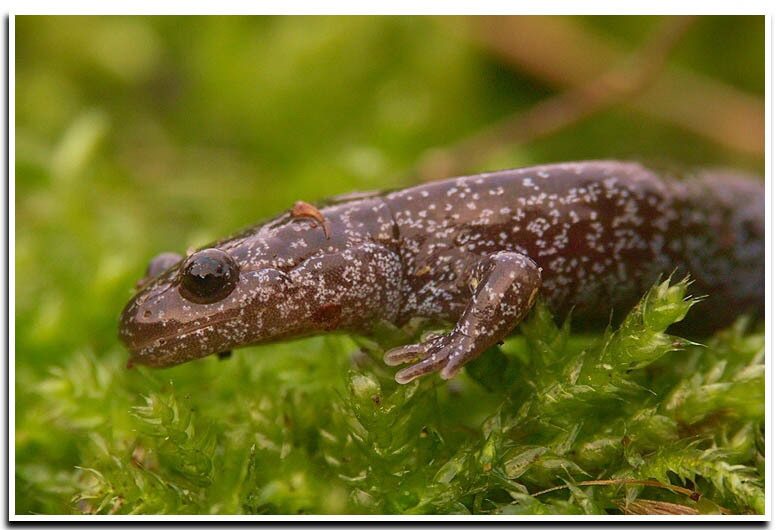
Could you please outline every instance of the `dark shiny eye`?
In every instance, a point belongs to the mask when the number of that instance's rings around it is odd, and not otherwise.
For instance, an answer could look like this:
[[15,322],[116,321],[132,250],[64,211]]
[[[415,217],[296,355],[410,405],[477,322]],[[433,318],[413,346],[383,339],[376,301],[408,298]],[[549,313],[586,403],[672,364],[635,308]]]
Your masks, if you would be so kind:
[[221,300],[229,295],[236,286],[238,279],[238,268],[233,259],[223,251],[211,248],[197,252],[186,258],[182,264],[179,275],[180,282],[179,291],[184,298],[199,304],[208,304]]

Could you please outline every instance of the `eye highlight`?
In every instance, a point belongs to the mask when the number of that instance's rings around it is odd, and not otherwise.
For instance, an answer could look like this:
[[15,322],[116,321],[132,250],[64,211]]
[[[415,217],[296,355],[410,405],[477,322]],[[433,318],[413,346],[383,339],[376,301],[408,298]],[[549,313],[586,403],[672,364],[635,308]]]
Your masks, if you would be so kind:
[[212,248],[197,252],[186,258],[182,264],[179,274],[179,292],[186,299],[199,304],[208,304],[224,299],[232,292],[238,282],[238,268],[233,259],[224,251]]

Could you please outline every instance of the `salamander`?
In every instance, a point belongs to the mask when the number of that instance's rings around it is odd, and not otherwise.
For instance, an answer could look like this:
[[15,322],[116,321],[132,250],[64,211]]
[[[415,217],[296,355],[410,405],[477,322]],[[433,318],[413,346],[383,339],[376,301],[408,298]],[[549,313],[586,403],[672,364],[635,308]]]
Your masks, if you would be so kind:
[[694,294],[708,294],[708,298],[695,306],[686,320],[698,334],[710,332],[749,310],[764,312],[764,182],[717,172],[701,173],[682,180],[660,175],[634,162],[587,161],[546,165],[459,177],[394,191],[350,194],[316,206],[302,202],[271,220],[185,255],[163,253],[152,261],[137,291],[120,316],[119,337],[131,353],[130,362],[161,368],[241,347],[334,331],[366,333],[381,319],[401,326],[415,317],[453,323],[453,331],[387,351],[383,360],[390,366],[412,363],[396,373],[396,381],[404,383],[437,371],[444,378],[452,378],[465,363],[506,338],[542,296],[557,318],[564,318],[573,307],[573,326],[592,329],[624,316],[661,274],[690,274]]

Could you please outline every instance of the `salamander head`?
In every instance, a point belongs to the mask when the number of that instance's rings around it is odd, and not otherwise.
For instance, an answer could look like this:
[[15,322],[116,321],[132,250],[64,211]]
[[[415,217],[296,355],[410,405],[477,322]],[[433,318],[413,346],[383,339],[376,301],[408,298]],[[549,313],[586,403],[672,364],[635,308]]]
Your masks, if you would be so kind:
[[338,330],[355,329],[374,321],[375,317],[390,318],[398,313],[396,292],[401,268],[399,259],[383,245],[392,245],[395,224],[390,211],[381,199],[364,198],[336,203],[320,210],[304,202],[297,202],[291,210],[243,232],[216,242],[185,257],[169,253],[158,256],[150,264],[145,278],[138,283],[138,291],[122,311],[119,324],[119,338],[131,353],[130,365],[137,363],[158,367],[170,366],[209,355],[223,353],[236,348]]
[[208,355],[223,352],[239,346],[258,343],[296,334],[298,327],[294,319],[284,319],[280,310],[294,295],[295,287],[284,272],[271,268],[241,268],[235,255],[221,248],[208,248],[197,251],[185,258],[171,253],[162,254],[151,261],[146,277],[138,283],[140,289],[125,307],[120,318],[119,337],[131,353],[130,366],[135,363],[159,367],[169,366]]

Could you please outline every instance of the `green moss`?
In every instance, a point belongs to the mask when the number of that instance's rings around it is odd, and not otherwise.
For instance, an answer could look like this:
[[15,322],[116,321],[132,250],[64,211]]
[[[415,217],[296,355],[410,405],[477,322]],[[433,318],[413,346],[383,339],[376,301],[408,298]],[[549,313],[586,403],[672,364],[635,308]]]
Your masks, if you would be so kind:
[[[348,338],[330,337],[280,346],[270,358],[257,351],[240,351],[231,362],[205,361],[192,365],[199,374],[176,383],[161,372],[123,370],[120,354],[101,361],[85,354],[71,359],[32,389],[38,399],[17,427],[17,452],[53,439],[78,439],[73,455],[23,462],[17,469],[17,490],[29,492],[17,506],[79,513],[614,513],[627,497],[663,501],[669,494],[663,488],[644,486],[577,486],[577,482],[596,479],[648,480],[688,487],[724,508],[741,513],[763,513],[763,344],[742,320],[701,347],[664,334],[664,327],[683,318],[693,301],[684,297],[686,282],[671,285],[668,280],[653,287],[621,326],[579,348],[565,327],[558,329],[541,303],[523,326],[524,337],[492,351],[468,368],[471,384],[463,378],[447,384],[434,377],[399,386],[382,367],[348,368],[354,347]],[[498,399],[485,401],[480,426],[458,406],[488,394]],[[662,381],[647,370],[656,363],[669,373]],[[558,485],[567,487],[535,498],[529,495]],[[69,470],[60,467],[69,456],[79,464]],[[696,504],[682,496],[677,502]]]

